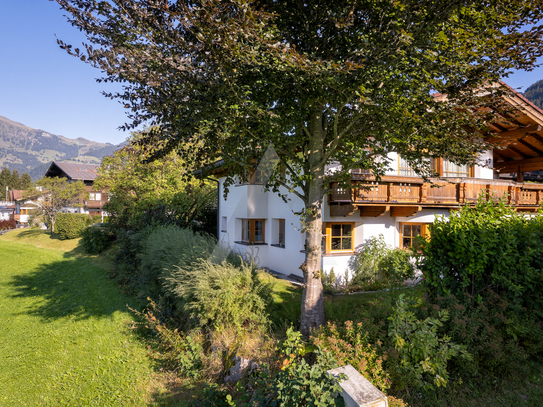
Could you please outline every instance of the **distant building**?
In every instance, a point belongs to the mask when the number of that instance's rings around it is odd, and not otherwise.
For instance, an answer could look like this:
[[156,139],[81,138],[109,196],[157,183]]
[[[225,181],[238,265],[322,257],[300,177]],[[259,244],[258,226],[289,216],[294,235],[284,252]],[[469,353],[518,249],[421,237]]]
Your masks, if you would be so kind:
[[97,170],[99,165],[58,162],[52,162],[45,174],[45,177],[60,177],[67,178],[70,182],[83,181],[89,194],[88,200],[81,202],[81,207],[66,208],[66,212],[79,213],[86,213],[92,216],[99,215],[106,215],[102,208],[108,200],[106,192],[94,190],[93,185],[98,176]]
[[9,207],[12,209],[14,218],[18,227],[21,226],[26,226],[28,223],[29,217],[32,211],[38,206],[32,201],[38,197],[27,197],[24,190],[10,190],[8,193],[8,200],[13,204]]
[[0,201],[0,221],[6,221],[10,219],[10,218],[14,218],[15,212],[15,202],[13,201]]

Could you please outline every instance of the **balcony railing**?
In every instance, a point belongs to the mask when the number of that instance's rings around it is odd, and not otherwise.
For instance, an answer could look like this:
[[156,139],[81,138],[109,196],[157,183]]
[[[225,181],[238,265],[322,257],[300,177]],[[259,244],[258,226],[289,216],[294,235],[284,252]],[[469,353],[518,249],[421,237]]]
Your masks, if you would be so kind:
[[429,183],[417,178],[393,176],[385,176],[378,182],[372,177],[363,176],[358,179],[354,178],[351,182],[351,188],[336,188],[329,195],[329,202],[368,204],[413,204],[426,206],[457,207],[463,204],[476,203],[481,193],[484,199],[492,199],[497,200],[505,198],[508,203],[514,206],[521,207],[537,206],[543,204],[543,184],[530,184],[504,180],[495,180],[468,178],[451,178],[431,179]]
[[86,207],[90,209],[99,209],[103,208],[107,201],[103,200],[90,200],[86,201]]

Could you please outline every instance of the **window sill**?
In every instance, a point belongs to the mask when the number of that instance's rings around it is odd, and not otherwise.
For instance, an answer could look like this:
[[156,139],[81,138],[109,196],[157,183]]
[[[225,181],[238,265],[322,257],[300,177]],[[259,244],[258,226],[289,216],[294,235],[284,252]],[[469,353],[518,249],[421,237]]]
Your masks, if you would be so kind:
[[284,250],[285,246],[286,245],[275,244],[271,244],[270,246],[281,248],[283,248]]
[[247,246],[262,245],[269,245],[266,243],[252,243],[240,241],[235,241],[234,243]]
[[341,251],[343,252],[339,252],[323,253],[322,255],[323,257],[340,256],[351,256],[355,254],[355,252],[353,251]]

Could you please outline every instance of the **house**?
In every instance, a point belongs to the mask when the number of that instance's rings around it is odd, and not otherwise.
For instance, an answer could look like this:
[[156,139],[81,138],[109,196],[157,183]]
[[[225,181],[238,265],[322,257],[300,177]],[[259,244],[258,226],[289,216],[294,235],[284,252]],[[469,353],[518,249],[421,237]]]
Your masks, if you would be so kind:
[[14,204],[10,207],[13,211],[13,216],[16,222],[17,227],[22,227],[28,225],[29,218],[33,210],[38,206],[32,201],[38,197],[28,197],[24,190],[9,190],[8,193],[8,200]]
[[15,212],[15,202],[11,201],[0,201],[0,221],[6,221],[12,218],[14,218]]
[[52,162],[45,174],[46,177],[62,177],[66,178],[71,182],[82,181],[85,185],[88,194],[88,199],[81,203],[81,207],[66,208],[66,212],[81,213],[85,213],[92,216],[101,215],[106,215],[102,208],[108,200],[107,194],[102,191],[95,191],[92,185],[98,176],[97,170],[98,165],[58,162]]
[[[368,238],[382,234],[387,244],[397,248],[411,247],[416,236],[424,234],[437,215],[450,216],[450,211],[466,204],[474,204],[481,193],[488,199],[504,198],[519,211],[535,211],[543,202],[543,184],[524,183],[522,173],[543,170],[543,111],[512,89],[502,83],[496,86],[506,86],[509,90],[508,96],[503,98],[503,103],[509,107],[498,114],[498,119],[490,126],[492,134],[486,134],[497,147],[478,156],[479,164],[472,167],[457,165],[442,159],[435,160],[433,166],[440,177],[426,182],[395,152],[388,155],[392,162],[387,173],[378,181],[366,171],[351,171],[351,189],[337,189],[325,196],[322,209],[323,231],[322,254],[322,269],[327,273],[334,267],[335,274],[340,276],[349,270],[349,264],[355,252]],[[226,200],[223,195],[225,178],[219,174],[219,238],[222,243],[228,245],[238,252],[252,255],[261,266],[289,275],[303,276],[299,267],[304,261],[304,237],[299,217],[293,213],[303,209],[303,202],[291,193],[287,204],[276,193],[263,191],[262,178],[256,171],[247,182],[231,187]],[[435,98],[445,98],[442,94]]]

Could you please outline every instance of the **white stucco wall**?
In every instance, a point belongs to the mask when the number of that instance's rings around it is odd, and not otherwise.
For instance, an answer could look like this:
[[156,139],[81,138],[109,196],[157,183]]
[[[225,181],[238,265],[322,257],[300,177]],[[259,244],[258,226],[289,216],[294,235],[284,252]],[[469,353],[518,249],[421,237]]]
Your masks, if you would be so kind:
[[494,179],[494,170],[492,169],[493,159],[493,151],[487,151],[479,156],[478,159],[481,163],[485,163],[486,165],[487,160],[490,160],[490,164],[489,167],[485,167],[477,165],[474,168],[474,177],[484,179]]
[[[300,211],[303,207],[302,201],[298,198],[293,196],[292,200],[286,203],[276,194],[271,192],[265,193],[261,185],[248,185],[232,186],[226,200],[223,195],[223,178],[220,182],[221,193],[220,208],[220,237],[222,244],[227,245],[238,253],[247,254],[255,258],[259,266],[267,267],[287,275],[292,274],[303,276],[299,267],[304,261],[305,256],[303,252],[304,237],[301,233],[301,227],[299,219],[293,212]],[[368,238],[382,234],[387,244],[392,247],[399,247],[400,241],[400,223],[404,222],[427,223],[432,223],[437,213],[448,217],[450,212],[446,209],[424,209],[412,217],[391,217],[390,213],[377,217],[361,217],[359,210],[349,217],[337,216],[331,216],[326,196],[324,197],[322,218],[323,222],[355,222],[355,247],[359,249]],[[235,242],[241,240],[241,219],[265,219],[265,245],[243,245]],[[333,267],[335,274],[339,277],[349,270],[349,263],[353,254],[332,254],[323,256],[322,267],[325,272],[329,272]],[[278,219],[285,219],[285,248],[272,246],[277,240]]]
[[[358,251],[366,240],[372,237],[382,234],[387,245],[396,248],[400,246],[400,223],[408,222],[413,223],[433,223],[437,215],[442,215],[448,218],[449,214],[449,209],[424,209],[410,217],[392,217],[389,213],[376,217],[361,217],[359,211],[348,217],[329,216],[329,206],[325,197],[323,208],[323,221],[328,222],[355,222],[355,247]],[[331,254],[327,255],[323,255],[323,270],[328,274],[333,267],[335,275],[339,278],[343,278],[346,272],[350,274],[350,269],[349,265],[353,258],[353,254]]]
[[[299,217],[292,212],[303,210],[303,202],[292,194],[292,200],[286,203],[276,194],[264,192],[264,188],[260,185],[246,185],[230,186],[228,197],[224,199],[223,178],[220,182],[221,197],[219,214],[221,226],[220,239],[221,243],[230,247],[238,253],[247,254],[254,258],[260,266],[269,268],[287,275],[290,274],[303,275],[299,267],[304,261],[303,245]],[[245,245],[234,242],[241,241],[242,219],[265,219],[265,245]],[[277,243],[278,229],[278,219],[285,219],[285,247],[276,247],[271,245]],[[224,228],[224,220],[226,216],[226,228]],[[285,193],[286,189],[280,192]]]

